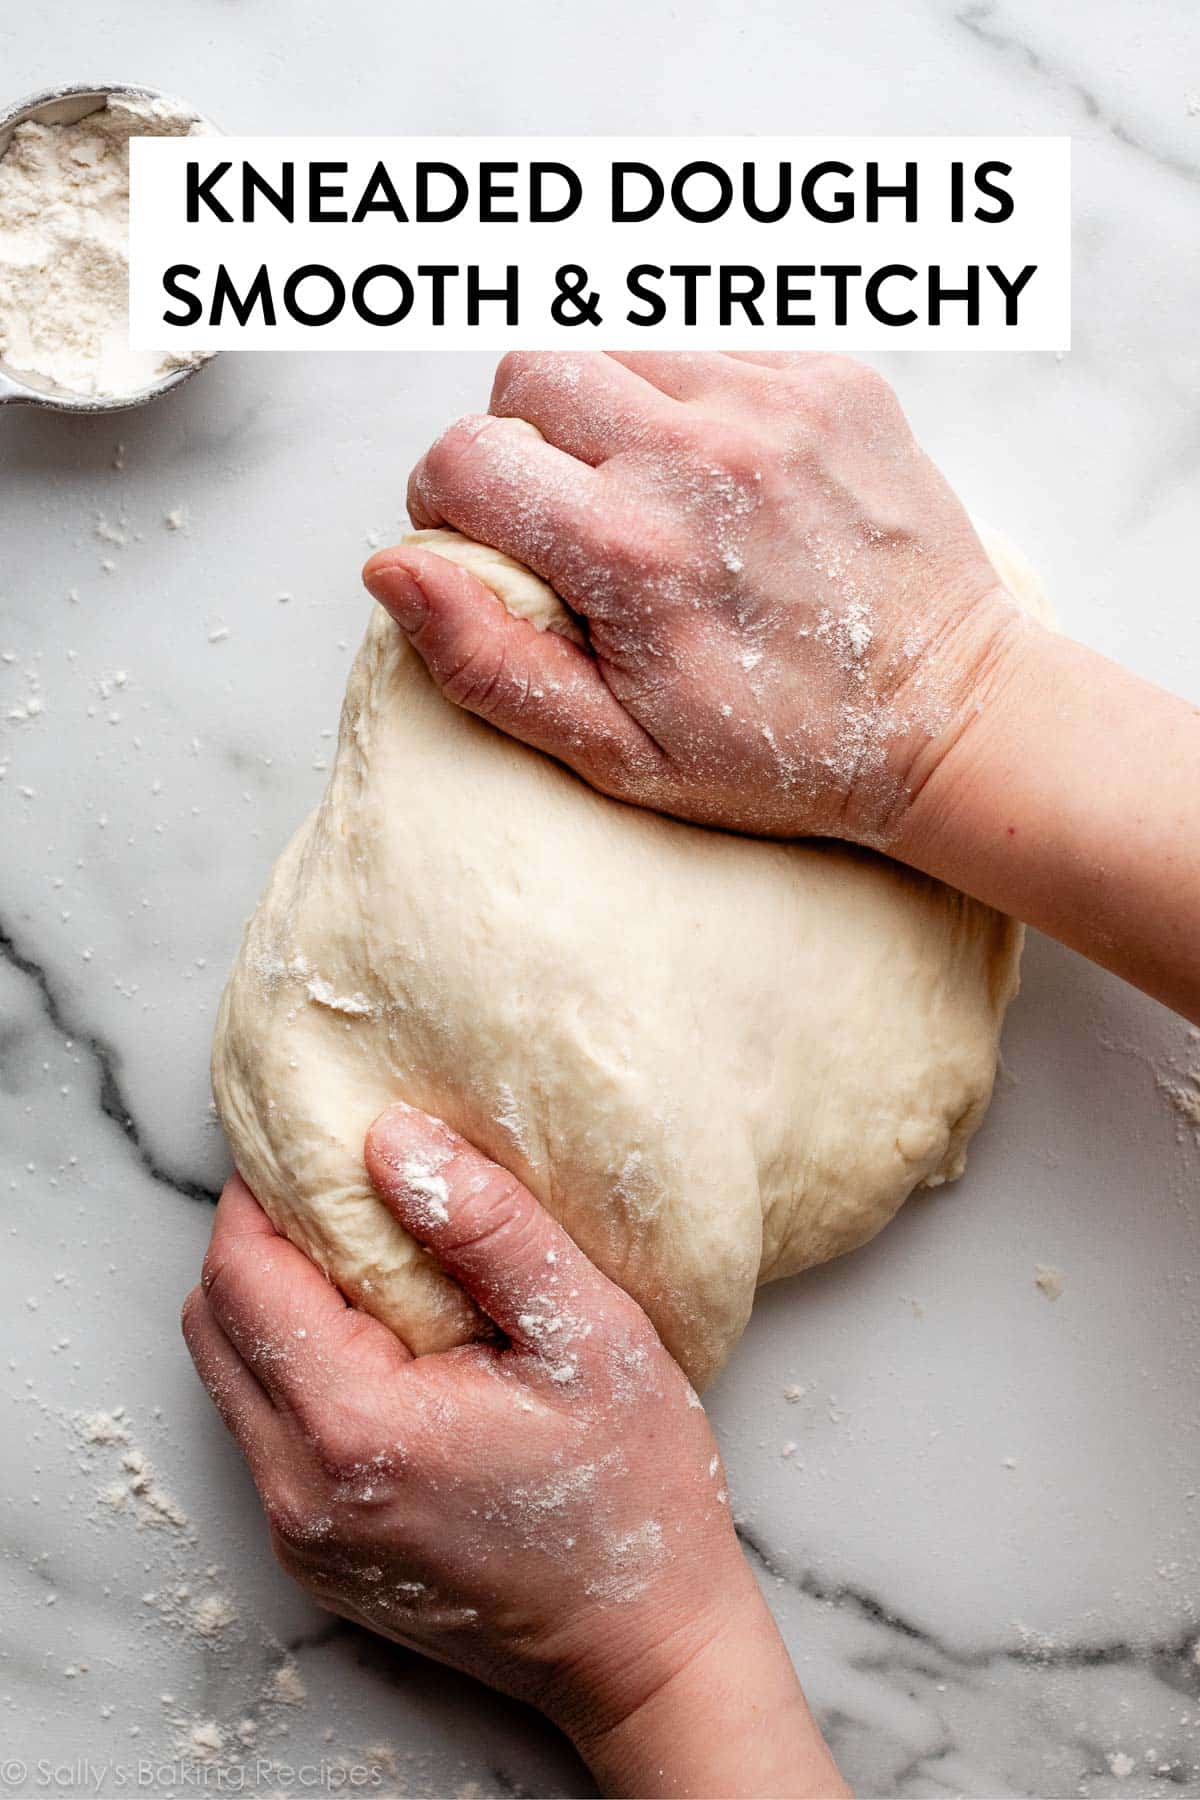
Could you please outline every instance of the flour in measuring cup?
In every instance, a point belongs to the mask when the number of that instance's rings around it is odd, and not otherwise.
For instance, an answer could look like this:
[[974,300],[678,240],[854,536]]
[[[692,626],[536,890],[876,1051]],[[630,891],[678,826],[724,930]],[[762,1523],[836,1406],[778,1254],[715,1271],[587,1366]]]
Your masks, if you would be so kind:
[[207,127],[190,112],[167,100],[112,95],[106,105],[73,124],[21,123],[0,163],[0,358],[15,375],[34,373],[77,395],[106,398],[135,393],[177,368],[204,357],[132,351],[128,344],[129,139],[136,136],[202,135]]

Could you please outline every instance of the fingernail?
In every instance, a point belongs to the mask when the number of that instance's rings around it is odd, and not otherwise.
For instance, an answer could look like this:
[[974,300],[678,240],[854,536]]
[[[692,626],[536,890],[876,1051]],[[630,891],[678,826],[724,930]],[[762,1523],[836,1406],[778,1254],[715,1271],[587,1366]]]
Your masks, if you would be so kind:
[[[432,1231],[450,1220],[450,1189],[442,1170],[453,1160],[453,1150],[444,1127],[429,1118],[423,1121],[430,1128],[423,1134],[414,1127],[421,1116],[402,1104],[393,1105],[376,1120],[368,1135],[368,1169],[374,1160],[376,1188],[400,1210],[410,1227]],[[383,1178],[380,1163],[388,1174]]]
[[368,1136],[375,1153],[394,1166],[410,1149],[414,1139],[413,1109],[402,1101],[395,1101],[373,1121]]
[[364,583],[374,598],[383,605],[403,631],[410,634],[420,629],[426,619],[428,608],[424,594],[419,584],[405,569],[393,564],[386,564],[375,569],[368,565],[364,573]]
[[440,1121],[397,1099],[375,1119],[368,1133],[371,1149],[393,1168],[407,1163],[415,1155],[419,1157],[431,1152],[444,1157],[452,1154],[455,1140],[451,1131]]

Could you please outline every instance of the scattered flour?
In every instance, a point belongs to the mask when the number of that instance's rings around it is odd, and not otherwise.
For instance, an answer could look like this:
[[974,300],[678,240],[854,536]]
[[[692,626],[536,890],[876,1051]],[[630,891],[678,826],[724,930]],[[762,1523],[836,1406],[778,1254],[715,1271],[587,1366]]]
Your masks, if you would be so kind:
[[124,1407],[119,1407],[111,1411],[99,1410],[76,1415],[74,1421],[76,1431],[86,1444],[102,1448],[122,1448],[120,1462],[121,1478],[106,1484],[98,1493],[99,1502],[112,1512],[132,1512],[139,1525],[165,1526],[185,1532],[190,1526],[189,1518],[180,1505],[157,1481],[153,1467],[142,1450],[133,1444]]
[[142,1451],[133,1446],[122,1458],[121,1466],[128,1476],[127,1490],[132,1498],[139,1525],[167,1526],[179,1530],[186,1530],[191,1525],[188,1516],[171,1495],[159,1486],[152,1466]]
[[176,1748],[183,1759],[210,1763],[219,1756],[225,1745],[225,1733],[215,1720],[196,1720],[186,1727],[177,1739]]
[[86,1442],[99,1445],[128,1444],[130,1440],[129,1432],[123,1420],[124,1408],[118,1408],[113,1412],[98,1411],[80,1415],[76,1421],[78,1430]]
[[1181,1124],[1200,1134],[1200,1070],[1192,1068],[1187,1070],[1180,1075],[1159,1073],[1156,1077],[1156,1086],[1172,1107]]
[[[154,1754],[202,1767],[203,1774],[183,1775],[184,1784],[214,1791],[246,1791],[246,1753],[265,1756],[262,1769],[276,1768],[268,1753],[269,1741],[289,1734],[289,1713],[305,1705],[309,1696],[295,1658],[272,1634],[255,1629],[253,1617],[243,1622],[235,1596],[221,1588],[222,1569],[215,1563],[199,1564],[196,1535],[182,1507],[163,1489],[148,1458],[134,1440],[136,1435],[125,1406],[64,1414],[61,1422],[82,1450],[81,1473],[94,1475],[105,1458],[109,1473],[97,1495],[102,1511],[135,1526],[168,1527],[155,1533],[142,1566],[154,1584],[142,1592],[126,1590],[123,1604],[142,1613],[146,1629],[166,1636],[176,1645],[189,1643],[204,1659],[201,1677],[207,1689],[222,1666],[227,1673],[236,1666],[230,1657],[244,1654],[256,1638],[263,1672],[250,1692],[241,1683],[236,1690],[236,1710],[212,1715],[210,1697],[202,1702],[206,1710],[192,1713],[170,1692],[161,1693],[163,1739],[154,1738]],[[76,1680],[88,1674],[87,1662],[70,1662],[60,1669],[65,1680]],[[142,1738],[144,1727],[137,1722],[127,1728],[130,1738]],[[103,1703],[99,1717],[111,1720],[115,1708]],[[156,1650],[147,1650],[147,1666],[155,1666]]]
[[191,1613],[191,1626],[200,1637],[210,1640],[216,1638],[237,1621],[237,1610],[225,1594],[218,1592],[207,1594],[193,1606]]
[[307,1698],[307,1691],[295,1660],[289,1656],[272,1674],[268,1690],[269,1697],[280,1705],[299,1706],[304,1704]]
[[1035,1285],[1048,1300],[1055,1301],[1063,1294],[1065,1282],[1062,1272],[1052,1266],[1040,1264],[1035,1265],[1033,1280]]

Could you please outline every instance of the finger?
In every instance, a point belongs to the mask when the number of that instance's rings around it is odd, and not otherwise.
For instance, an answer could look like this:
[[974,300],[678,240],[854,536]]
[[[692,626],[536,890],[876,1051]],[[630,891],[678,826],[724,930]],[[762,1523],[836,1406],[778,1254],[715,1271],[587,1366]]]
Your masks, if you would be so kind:
[[513,352],[503,358],[497,369],[488,410],[497,416],[521,418],[535,426],[544,439],[567,454],[593,465],[645,443],[649,437],[660,443],[685,417],[673,401],[614,357],[601,352]]
[[824,353],[795,351],[774,353],[761,351],[732,351],[724,353],[731,360],[782,372],[799,372],[806,364],[820,359]]
[[279,1440],[279,1418],[267,1393],[220,1328],[202,1288],[198,1286],[186,1297],[181,1314],[182,1333],[198,1374],[223,1421],[254,1470],[270,1457]]
[[743,373],[723,353],[676,352],[615,352],[610,354],[628,369],[674,400],[687,403],[725,393],[738,383]]
[[663,753],[620,704],[590,653],[554,630],[542,630],[512,614],[494,592],[469,571],[431,550],[401,545],[372,556],[363,573],[368,590],[389,611],[409,637],[445,697],[512,736],[568,765],[591,784],[620,797],[643,790],[661,768]]
[[414,469],[409,482],[408,505],[411,516],[425,526],[449,524],[470,537],[504,551],[537,572],[561,593],[561,553],[565,547],[586,545],[593,537],[593,512],[598,496],[596,472],[587,464],[546,442],[534,426],[523,420],[485,415],[460,420],[439,438]]
[[871,365],[839,353],[818,351],[774,353],[756,352],[725,352],[727,360],[739,362],[746,369],[758,369],[793,377],[785,391],[803,404],[811,404],[814,399],[825,399],[840,407],[845,396],[859,393],[876,394],[882,389],[890,390],[886,382]]
[[202,1275],[202,1286],[216,1323],[277,1406],[288,1408],[308,1424],[327,1406],[330,1394],[351,1382],[381,1382],[393,1378],[410,1358],[408,1352],[384,1326],[349,1307],[340,1293],[302,1252],[277,1233],[240,1177],[234,1176],[222,1194]]
[[443,1266],[516,1345],[544,1359],[554,1380],[567,1380],[589,1357],[589,1337],[594,1320],[616,1302],[627,1309],[632,1303],[600,1273],[522,1184],[435,1118],[399,1103],[374,1122],[366,1138],[365,1161],[373,1185],[407,1230],[433,1250]]

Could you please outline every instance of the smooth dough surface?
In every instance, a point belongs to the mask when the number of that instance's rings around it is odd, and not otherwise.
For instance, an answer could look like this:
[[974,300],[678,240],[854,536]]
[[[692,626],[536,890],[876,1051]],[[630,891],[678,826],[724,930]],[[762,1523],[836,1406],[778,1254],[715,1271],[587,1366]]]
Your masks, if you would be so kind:
[[[871,853],[825,842],[761,842],[678,822],[603,798],[564,768],[444,701],[383,608],[376,608],[348,682],[333,773],[323,801],[282,854],[248,930],[221,1004],[212,1064],[218,1109],[239,1168],[270,1216],[355,1302],[390,1325],[416,1354],[448,1347],[485,1330],[469,1301],[387,1213],[365,1180],[361,1147],[370,1122],[398,1097],[437,1115],[526,1182],[594,1261],[638,1300],[697,1387],[712,1378],[747,1323],[756,1286],[851,1250],[879,1232],[914,1188],[955,1178],[991,1095],[1002,1015],[1017,986],[1021,927],[950,889]],[[468,566],[513,610],[543,629],[572,629],[554,593],[520,564],[447,531],[410,539]],[[989,536],[988,548],[1006,585],[1034,611],[1043,605],[1024,560]]]

